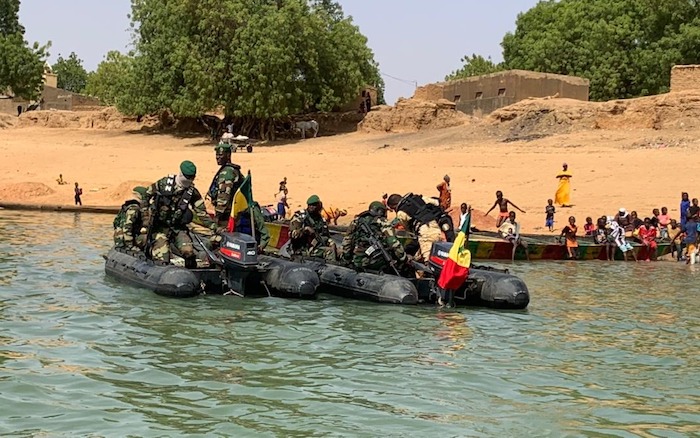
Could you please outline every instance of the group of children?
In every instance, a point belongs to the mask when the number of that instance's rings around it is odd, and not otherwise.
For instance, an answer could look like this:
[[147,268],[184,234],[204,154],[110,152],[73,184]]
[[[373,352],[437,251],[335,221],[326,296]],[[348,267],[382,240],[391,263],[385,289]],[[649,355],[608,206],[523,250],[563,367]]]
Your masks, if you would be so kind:
[[[592,217],[587,217],[584,227],[584,236],[591,237],[596,244],[603,244],[607,246],[606,252],[608,260],[614,259],[615,248],[620,248],[626,260],[629,252],[636,261],[637,257],[631,244],[625,239],[631,239],[645,247],[646,251],[640,252],[646,261],[656,258],[657,241],[670,241],[672,245],[672,255],[675,251],[678,261],[685,259],[689,263],[694,264],[697,256],[698,236],[700,229],[700,208],[697,197],[690,202],[688,193],[683,192],[680,208],[680,223],[669,216],[667,206],[660,209],[653,209],[651,217],[639,218],[636,211],[628,212],[622,207],[615,216],[602,216],[594,223]],[[578,229],[575,216],[569,216],[567,225],[563,228],[559,237],[560,243],[566,243],[568,257],[576,260],[578,244],[577,239]],[[545,225],[550,231],[554,231],[554,215],[556,211],[551,198],[544,210],[546,215]]]

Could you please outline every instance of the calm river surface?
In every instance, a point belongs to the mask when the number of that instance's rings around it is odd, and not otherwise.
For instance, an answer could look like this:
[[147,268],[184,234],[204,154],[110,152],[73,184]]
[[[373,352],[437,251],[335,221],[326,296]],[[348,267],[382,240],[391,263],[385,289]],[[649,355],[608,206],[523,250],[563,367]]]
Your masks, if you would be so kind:
[[430,307],[399,307],[324,297],[316,301],[205,296],[186,300],[167,299],[105,279],[102,255],[110,245],[112,216],[106,215],[0,212],[0,435],[25,436],[381,436],[518,436],[675,437],[700,435],[700,268],[669,262],[635,264],[618,262],[515,263],[510,270],[524,279],[531,290],[531,306],[525,311],[510,312],[473,308],[447,312]]

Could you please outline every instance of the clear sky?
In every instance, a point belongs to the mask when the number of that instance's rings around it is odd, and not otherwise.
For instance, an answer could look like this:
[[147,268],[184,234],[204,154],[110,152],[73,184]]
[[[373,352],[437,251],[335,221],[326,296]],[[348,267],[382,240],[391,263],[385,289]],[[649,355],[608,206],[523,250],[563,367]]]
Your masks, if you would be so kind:
[[[443,80],[446,75],[461,66],[460,57],[474,53],[489,56],[495,61],[502,60],[500,43],[505,32],[514,30],[517,14],[534,6],[538,0],[388,0],[339,0],[347,16],[351,15],[361,31],[366,36],[378,62],[386,84],[385,98],[392,105],[399,96],[410,97],[413,93],[415,86]],[[52,41],[49,63],[54,63],[59,54],[67,57],[72,50],[82,59],[87,70],[94,70],[109,50],[129,50],[131,39],[128,15],[130,11],[130,0],[21,0],[20,19],[26,30],[26,37],[31,43]]]

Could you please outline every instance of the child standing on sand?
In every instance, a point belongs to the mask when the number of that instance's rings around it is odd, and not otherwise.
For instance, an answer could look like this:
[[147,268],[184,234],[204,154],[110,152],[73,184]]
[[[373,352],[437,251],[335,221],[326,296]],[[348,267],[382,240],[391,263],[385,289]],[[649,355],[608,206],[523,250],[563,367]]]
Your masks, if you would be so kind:
[[555,208],[553,204],[553,200],[552,199],[548,199],[548,204],[545,209],[546,215],[546,221],[545,226],[547,227],[550,232],[554,231],[553,224],[554,224],[554,220]]

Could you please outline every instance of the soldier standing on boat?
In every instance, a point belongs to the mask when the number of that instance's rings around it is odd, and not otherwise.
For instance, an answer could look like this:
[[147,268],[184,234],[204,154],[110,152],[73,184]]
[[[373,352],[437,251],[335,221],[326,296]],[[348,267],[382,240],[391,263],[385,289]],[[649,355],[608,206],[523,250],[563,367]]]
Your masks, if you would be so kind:
[[335,243],[331,240],[327,222],[323,219],[322,214],[323,205],[320,199],[317,195],[311,195],[307,201],[307,209],[296,212],[293,216],[289,224],[290,243],[292,254],[299,255],[323,258],[330,261],[337,261],[337,252]]
[[217,225],[220,227],[227,227],[232,208],[233,197],[240,186],[244,178],[240,170],[240,166],[231,162],[231,154],[232,146],[227,143],[220,143],[215,147],[216,159],[217,163],[220,167],[213,179],[207,194],[207,198],[209,198],[214,206]]
[[389,209],[397,212],[397,220],[405,229],[417,235],[420,252],[415,258],[420,261],[428,261],[433,243],[441,240],[444,231],[447,241],[453,241],[455,236],[453,223],[451,219],[438,205],[437,200],[410,193],[403,197],[398,194],[393,194],[388,198],[387,205]]
[[144,204],[148,206],[150,215],[146,243],[146,252],[154,261],[169,263],[170,259],[170,244],[173,243],[180,254],[185,260],[185,266],[189,268],[196,267],[196,256],[192,241],[189,235],[187,226],[196,216],[200,224],[218,233],[223,231],[211,218],[207,212],[201,193],[194,187],[194,181],[196,174],[196,166],[190,161],[183,161],[180,166],[180,173],[165,176],[147,188]]
[[114,232],[114,247],[126,251],[139,252],[144,248],[145,242],[145,236],[141,232],[144,225],[142,210],[142,202],[146,193],[146,187],[138,186],[133,188],[133,198],[126,201],[121,207],[113,222]]
[[[368,210],[356,216],[350,225],[347,233],[342,242],[342,251],[343,259],[346,263],[351,264],[357,269],[364,270],[368,269],[393,273],[392,265],[397,264],[398,271],[409,261],[409,257],[406,253],[402,245],[396,236],[394,229],[387,220],[387,208],[381,201],[374,201],[369,206]],[[375,246],[380,244],[381,248]]]

